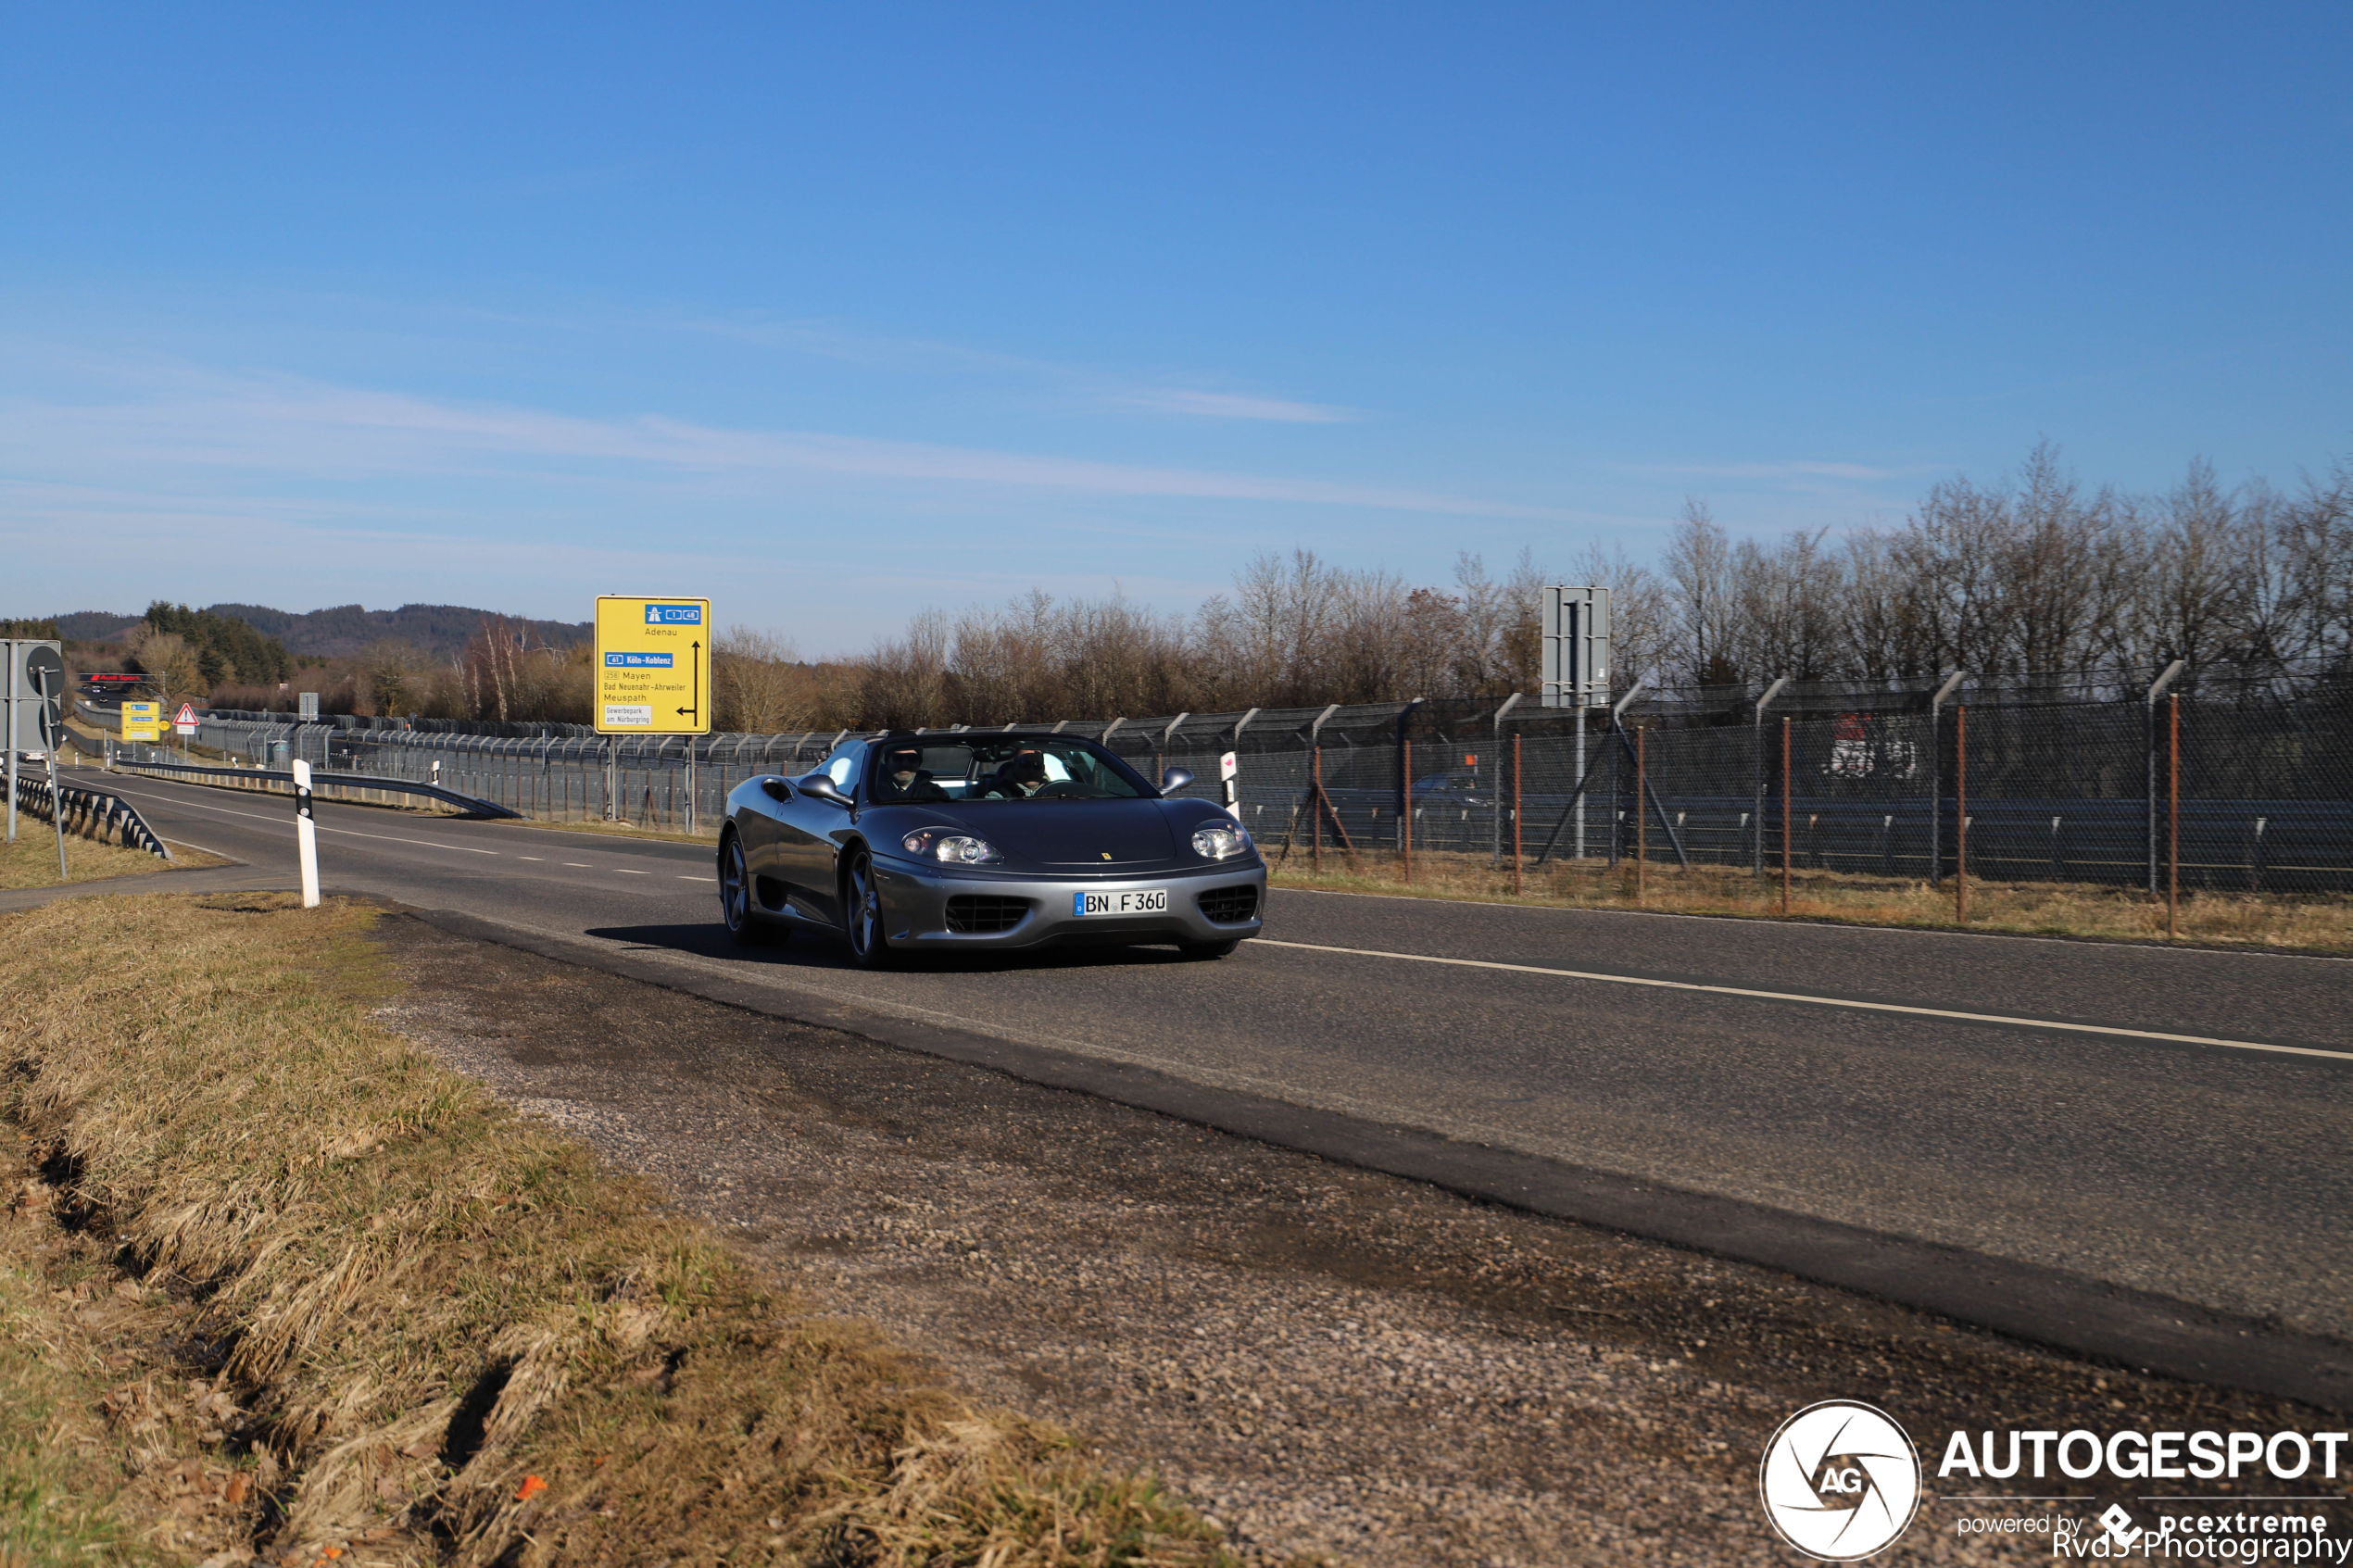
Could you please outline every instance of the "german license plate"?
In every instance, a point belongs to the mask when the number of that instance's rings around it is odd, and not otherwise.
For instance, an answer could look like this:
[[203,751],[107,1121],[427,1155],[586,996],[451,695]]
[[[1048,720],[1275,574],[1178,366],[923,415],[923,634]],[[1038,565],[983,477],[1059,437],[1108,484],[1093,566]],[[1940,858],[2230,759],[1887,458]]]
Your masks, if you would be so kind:
[[1131,915],[1166,911],[1169,907],[1169,894],[1165,888],[1136,891],[1114,892],[1078,892],[1074,895],[1074,915],[1078,917]]

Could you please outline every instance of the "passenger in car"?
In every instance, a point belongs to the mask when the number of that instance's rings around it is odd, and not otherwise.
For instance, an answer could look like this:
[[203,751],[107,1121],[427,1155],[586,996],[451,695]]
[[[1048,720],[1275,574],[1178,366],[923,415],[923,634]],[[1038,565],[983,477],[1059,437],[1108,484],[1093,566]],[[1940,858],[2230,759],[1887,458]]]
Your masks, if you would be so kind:
[[891,751],[886,760],[885,787],[893,800],[922,802],[944,801],[950,798],[930,772],[921,768],[921,754],[916,748],[909,747]]

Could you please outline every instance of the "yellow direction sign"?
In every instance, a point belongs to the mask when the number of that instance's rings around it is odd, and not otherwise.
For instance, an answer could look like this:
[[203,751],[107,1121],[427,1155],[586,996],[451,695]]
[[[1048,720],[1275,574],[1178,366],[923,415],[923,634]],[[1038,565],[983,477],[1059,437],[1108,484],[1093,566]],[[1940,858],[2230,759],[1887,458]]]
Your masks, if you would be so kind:
[[628,734],[707,734],[711,728],[711,659],[710,601],[698,598],[614,596],[597,599],[595,620],[595,689],[592,716],[598,733]]
[[123,739],[129,740],[159,741],[162,723],[160,701],[125,701],[120,705]]

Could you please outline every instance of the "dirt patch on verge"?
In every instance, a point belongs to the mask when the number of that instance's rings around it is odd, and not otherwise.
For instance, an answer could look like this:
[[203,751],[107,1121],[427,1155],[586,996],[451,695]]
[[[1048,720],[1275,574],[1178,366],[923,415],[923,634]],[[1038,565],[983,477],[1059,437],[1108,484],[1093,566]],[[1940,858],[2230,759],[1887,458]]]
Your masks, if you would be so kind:
[[279,895],[84,899],[0,918],[0,1102],[16,1152],[0,1266],[0,1392],[69,1450],[47,1471],[0,1443],[0,1560],[120,1555],[282,1566],[591,1562],[1052,1565],[1209,1564],[1223,1561],[1211,1530],[1144,1478],[1097,1464],[1052,1427],[959,1398],[865,1324],[816,1315],[643,1183],[605,1169],[577,1139],[512,1111],[369,1017],[400,985],[366,931],[374,911],[339,901],[308,911]]
[[[759,1015],[395,919],[376,935],[410,983],[379,1016],[525,1111],[573,1133],[733,1235],[809,1300],[871,1318],[979,1399],[1015,1404],[1076,1429],[1104,1464],[1151,1468],[1223,1524],[1252,1562],[1307,1555],[1385,1568],[1642,1562],[1786,1562],[1755,1502],[1756,1462],[1784,1417],[1818,1399],[1860,1398],[1889,1409],[1930,1452],[1950,1429],[2342,1427],[2303,1408],[2095,1366],[1766,1271],[1477,1202],[991,1073]],[[1932,1503],[1889,1560],[2016,1563],[2049,1546],[1957,1535],[1960,1507]]]

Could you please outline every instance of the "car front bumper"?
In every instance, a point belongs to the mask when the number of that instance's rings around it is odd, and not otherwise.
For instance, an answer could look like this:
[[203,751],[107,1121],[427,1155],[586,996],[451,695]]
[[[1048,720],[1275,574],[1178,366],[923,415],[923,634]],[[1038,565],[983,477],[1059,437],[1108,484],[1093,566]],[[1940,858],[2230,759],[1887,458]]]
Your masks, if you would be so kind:
[[[1128,877],[1059,877],[937,872],[876,858],[874,868],[885,911],[887,938],[894,947],[1012,949],[1054,945],[1139,945],[1173,942],[1213,944],[1245,939],[1262,931],[1266,891],[1266,867],[1254,859],[1243,864]],[[1160,889],[1168,892],[1167,910],[1130,915],[1079,915],[1075,903],[1079,895],[1135,893]],[[1249,915],[1242,920],[1213,919],[1211,913],[1228,913],[1243,889],[1249,891]],[[1025,906],[1008,924],[1013,902]]]

